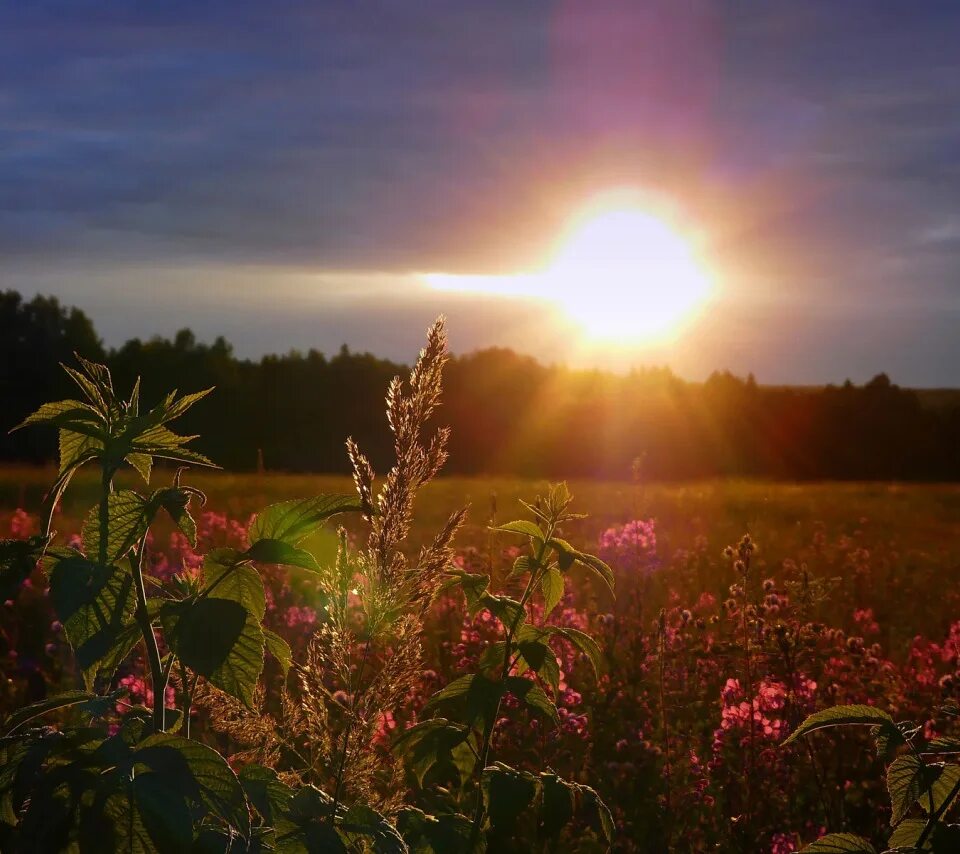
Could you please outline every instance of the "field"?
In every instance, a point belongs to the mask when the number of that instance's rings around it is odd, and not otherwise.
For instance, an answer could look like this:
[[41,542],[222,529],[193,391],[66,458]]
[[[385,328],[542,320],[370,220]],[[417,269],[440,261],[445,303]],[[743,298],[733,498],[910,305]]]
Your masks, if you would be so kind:
[[[554,735],[531,722],[503,719],[494,744],[498,758],[523,767],[534,741],[546,764],[567,778],[594,785],[609,806],[617,829],[617,851],[793,851],[828,830],[850,829],[882,842],[890,812],[882,775],[865,730],[813,737],[821,752],[778,746],[807,713],[838,703],[870,703],[923,726],[927,736],[952,732],[953,723],[941,703],[951,698],[959,654],[960,486],[841,483],[786,484],[736,480],[685,484],[569,483],[575,510],[589,515],[562,528],[565,539],[608,560],[616,575],[617,599],[579,572],[553,621],[596,634],[604,652],[599,683],[574,650],[560,648],[559,729]],[[426,544],[453,509],[468,502],[470,513],[456,540],[457,565],[503,579],[517,553],[517,537],[491,533],[488,526],[524,516],[520,501],[545,493],[548,484],[516,480],[441,478],[427,485],[419,497],[410,546]],[[2,612],[3,712],[74,684],[69,652],[43,594],[40,576]],[[201,545],[195,550],[242,541],[250,514],[273,502],[354,488],[349,478],[189,473],[187,482],[205,491],[209,503],[198,516]],[[496,637],[488,612],[468,616],[458,591],[440,598],[427,621],[424,671],[405,712],[382,718],[377,737],[384,743],[411,723],[427,696],[480,658]],[[289,582],[270,575],[267,622],[288,640],[301,664],[318,624],[322,598],[306,574],[294,571]],[[54,472],[12,467],[0,475],[0,524],[21,537],[37,524],[14,510],[37,509]],[[80,530],[83,513],[96,502],[97,479],[82,471],[68,494],[54,527],[65,535]],[[193,550],[161,530],[153,541],[155,575],[163,577],[191,565]],[[238,732],[218,732],[200,708],[193,733],[211,733],[221,748],[240,757],[243,741]],[[741,576],[721,552],[748,532],[755,544],[747,574]],[[120,680],[141,702],[149,702],[141,661],[121,667]],[[322,562],[333,559],[334,536],[325,533],[308,542]],[[755,637],[742,641],[743,610],[757,619]],[[584,828],[579,850],[589,850],[590,831]],[[121,475],[118,486],[134,486],[134,480]],[[748,725],[752,700],[756,724]]]

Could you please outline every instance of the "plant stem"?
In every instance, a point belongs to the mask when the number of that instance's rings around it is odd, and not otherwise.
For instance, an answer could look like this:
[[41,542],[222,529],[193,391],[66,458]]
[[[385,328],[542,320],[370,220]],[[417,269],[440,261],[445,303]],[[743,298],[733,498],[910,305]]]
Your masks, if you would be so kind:
[[146,534],[144,534],[130,562],[137,598],[137,606],[135,617],[142,633],[151,672],[151,680],[154,694],[153,703],[153,717],[155,732],[165,732],[165,693],[170,669],[164,670],[160,657],[159,650],[148,610],[142,567],[146,549]]
[[[502,698],[497,701],[493,715],[489,717],[485,723],[479,762],[477,763],[478,775],[474,814],[468,851],[475,850],[479,837],[484,816],[484,803],[481,776],[489,761],[493,732],[499,713]],[[547,543],[553,537],[555,525],[551,524],[539,548],[535,563],[536,569],[532,572],[520,601],[521,608],[525,609],[534,588],[535,582],[542,572],[542,564],[547,552]],[[504,657],[500,678],[501,683],[507,678],[511,668],[511,648],[514,635],[516,631],[519,615],[506,629]]]

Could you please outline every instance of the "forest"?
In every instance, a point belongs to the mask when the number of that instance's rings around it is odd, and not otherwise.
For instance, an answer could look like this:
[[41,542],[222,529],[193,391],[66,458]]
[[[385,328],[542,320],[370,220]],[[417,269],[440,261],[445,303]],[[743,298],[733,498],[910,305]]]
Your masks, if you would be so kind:
[[[960,394],[900,388],[881,372],[863,386],[848,382],[820,387],[770,387],[718,370],[704,382],[685,381],[664,368],[639,369],[626,374],[545,365],[510,350],[493,348],[453,357],[447,367],[446,398],[437,419],[452,430],[447,473],[530,477],[677,480],[722,477],[796,479],[950,481],[960,477]],[[215,437],[218,462],[229,470],[346,473],[343,441],[349,434],[366,447],[373,465],[382,467],[390,457],[391,439],[378,413],[383,387],[406,367],[367,353],[352,352],[346,345],[330,355],[315,350],[263,356],[259,361],[237,358],[224,337],[205,344],[186,328],[172,338],[132,339],[116,349],[106,348],[87,314],[44,295],[27,300],[13,290],[0,294],[0,392],[10,413],[33,411],[47,398],[68,395],[70,382],[58,365],[78,355],[107,364],[123,388],[142,375],[144,400],[154,402],[168,386],[181,388],[216,387],[218,393],[183,419],[184,430],[200,436],[195,447],[209,454]],[[34,463],[52,462],[57,454],[54,430],[39,430],[0,437],[0,460]]]

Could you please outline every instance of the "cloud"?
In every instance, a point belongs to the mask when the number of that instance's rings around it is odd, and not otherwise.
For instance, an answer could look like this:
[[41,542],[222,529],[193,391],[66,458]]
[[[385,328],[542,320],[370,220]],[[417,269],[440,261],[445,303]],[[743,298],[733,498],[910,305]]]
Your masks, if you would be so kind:
[[[905,294],[945,307],[956,297],[960,253],[953,223],[960,179],[955,153],[960,142],[960,8],[954,2],[814,4],[778,0],[692,3],[567,0],[541,4],[431,0],[344,2],[232,0],[135,5],[117,0],[67,0],[0,6],[0,269],[8,281],[64,284],[71,273],[80,303],[103,305],[110,290],[101,269],[242,270],[252,265],[278,286],[302,269],[402,276],[418,269],[477,274],[522,269],[538,261],[570,208],[605,184],[636,183],[674,195],[707,238],[732,294],[765,293],[887,301],[892,318]],[[252,330],[237,320],[235,338],[245,349],[270,348],[269,331]],[[250,290],[239,273],[222,277],[239,317]],[[164,293],[134,283],[129,299],[159,309]]]

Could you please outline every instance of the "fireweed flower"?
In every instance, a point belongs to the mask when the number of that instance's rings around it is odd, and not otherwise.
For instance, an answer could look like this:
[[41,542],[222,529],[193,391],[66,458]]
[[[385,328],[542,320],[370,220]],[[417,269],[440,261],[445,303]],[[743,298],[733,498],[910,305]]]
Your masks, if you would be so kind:
[[644,520],[632,520],[621,527],[610,527],[601,534],[599,541],[599,554],[609,564],[635,572],[639,571],[649,573],[660,567],[656,555],[656,537],[654,519]]

